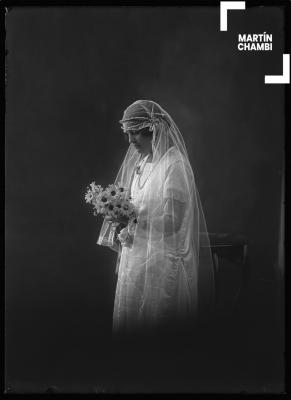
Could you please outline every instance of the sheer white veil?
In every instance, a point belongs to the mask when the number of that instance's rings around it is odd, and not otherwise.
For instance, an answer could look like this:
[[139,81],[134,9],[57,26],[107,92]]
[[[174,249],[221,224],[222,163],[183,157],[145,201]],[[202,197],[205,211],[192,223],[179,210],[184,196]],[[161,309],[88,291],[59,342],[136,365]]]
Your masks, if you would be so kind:
[[[188,284],[188,291],[187,295],[191,300],[193,315],[204,317],[213,311],[214,301],[214,268],[207,229],[202,207],[192,168],[188,156],[183,138],[177,126],[169,114],[159,105],[153,101],[147,100],[138,100],[132,104],[125,110],[121,122],[123,131],[132,130],[139,130],[147,126],[152,133],[152,163],[149,178],[144,187],[138,208],[138,219],[131,251],[137,270],[143,270],[141,288],[142,304],[146,304],[147,312],[158,319],[160,311],[158,304],[164,304],[164,311],[167,307],[165,300],[171,298],[171,291],[174,287],[177,270],[182,265],[186,275]],[[135,171],[141,160],[141,156],[133,145],[130,145],[114,182],[130,189]],[[109,237],[114,228],[104,220],[97,243],[104,246],[109,246]],[[118,250],[119,256],[122,250],[121,245]],[[186,293],[179,293],[180,298]]]

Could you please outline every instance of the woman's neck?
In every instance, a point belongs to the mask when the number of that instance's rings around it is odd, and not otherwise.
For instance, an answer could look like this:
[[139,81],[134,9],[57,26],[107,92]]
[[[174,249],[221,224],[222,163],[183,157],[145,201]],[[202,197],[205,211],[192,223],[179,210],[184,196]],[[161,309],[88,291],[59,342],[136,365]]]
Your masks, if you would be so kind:
[[141,161],[142,159],[142,161],[146,159],[146,162],[151,162],[152,160],[152,153],[147,153],[149,154],[142,155]]

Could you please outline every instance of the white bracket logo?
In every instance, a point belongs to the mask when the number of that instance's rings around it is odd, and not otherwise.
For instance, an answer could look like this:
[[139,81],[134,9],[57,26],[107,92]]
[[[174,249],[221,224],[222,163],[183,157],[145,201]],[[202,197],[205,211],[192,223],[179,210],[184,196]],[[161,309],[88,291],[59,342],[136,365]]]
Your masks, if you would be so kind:
[[[227,20],[228,10],[245,10],[245,1],[220,1],[220,31],[227,31]],[[265,84],[290,84],[290,54],[283,54],[283,75],[265,75]]]
[[265,75],[265,84],[289,84],[290,82],[290,54],[283,54],[283,75]]
[[221,1],[220,4],[220,31],[227,31],[227,11],[230,10],[244,10],[245,8],[245,1]]

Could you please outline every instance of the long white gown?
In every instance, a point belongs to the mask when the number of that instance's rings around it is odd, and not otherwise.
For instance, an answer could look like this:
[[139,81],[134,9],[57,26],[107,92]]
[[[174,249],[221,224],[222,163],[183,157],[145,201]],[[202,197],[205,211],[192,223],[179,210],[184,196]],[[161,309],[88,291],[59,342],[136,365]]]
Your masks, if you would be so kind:
[[[179,216],[179,230],[172,235],[165,236],[163,243],[157,245],[149,256],[148,237],[141,231],[137,231],[134,238],[134,247],[123,246],[122,250],[119,265],[113,316],[113,331],[131,332],[133,328],[160,326],[163,322],[172,321],[181,321],[182,317],[194,318],[197,306],[197,278],[195,264],[194,249],[191,244],[188,226],[189,219],[193,218],[193,210],[189,209],[188,205],[187,189],[185,185],[183,166],[176,152],[172,151],[169,158],[169,165],[164,183],[161,188],[160,181],[160,172],[157,167],[151,172],[152,163],[146,163],[141,175],[135,172],[131,187],[131,195],[135,206],[140,214],[147,215],[149,221],[155,222],[159,216],[165,216],[170,208],[165,205],[164,209],[158,211],[156,206],[161,204],[161,196],[167,198],[167,193],[179,203],[183,211]],[[145,196],[148,191],[152,194],[146,203]]]

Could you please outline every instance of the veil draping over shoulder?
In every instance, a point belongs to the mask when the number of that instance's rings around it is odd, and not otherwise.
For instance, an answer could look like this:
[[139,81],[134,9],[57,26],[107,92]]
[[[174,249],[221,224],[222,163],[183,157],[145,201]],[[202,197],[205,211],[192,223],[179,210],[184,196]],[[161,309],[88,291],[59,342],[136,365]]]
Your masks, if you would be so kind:
[[[118,251],[118,278],[114,310],[114,326],[118,328],[165,321],[175,317],[199,318],[211,313],[214,305],[214,269],[206,224],[192,169],[183,138],[177,126],[169,114],[155,102],[148,100],[138,100],[129,106],[125,111],[121,122],[123,131],[133,131],[148,127],[152,134],[152,160],[147,175],[142,183],[137,180],[136,169],[141,161],[141,156],[134,146],[130,144],[115,181],[129,189],[138,213],[137,223],[131,247],[110,247]],[[109,237],[113,229],[110,223],[104,220],[97,243],[104,246],[109,246]]]

